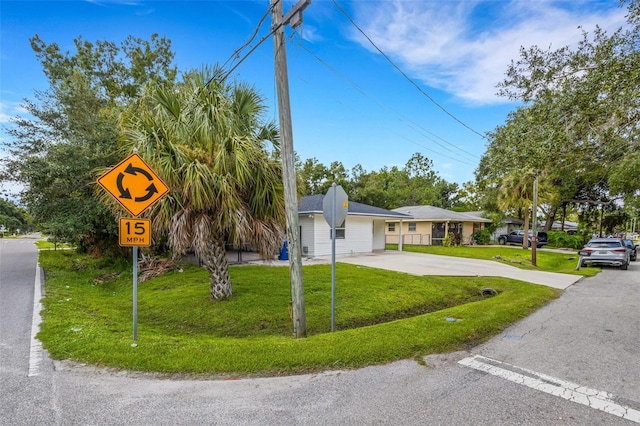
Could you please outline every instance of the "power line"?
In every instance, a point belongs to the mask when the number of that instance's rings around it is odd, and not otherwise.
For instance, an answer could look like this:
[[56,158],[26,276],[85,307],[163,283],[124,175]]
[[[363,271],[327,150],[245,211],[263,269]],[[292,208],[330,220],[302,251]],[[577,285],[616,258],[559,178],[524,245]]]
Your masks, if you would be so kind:
[[[415,126],[414,130],[418,131],[425,137],[449,152],[456,154],[452,149],[435,140],[434,137],[464,154],[473,157],[478,158],[478,156],[462,149],[429,131],[391,108],[376,102],[381,106],[389,108],[393,111],[403,120]],[[441,106],[426,93],[414,82],[396,65],[371,40],[353,21],[339,6],[334,0],[334,3],[349,20],[394,67],[425,96],[432,102],[457,121],[480,136],[484,138],[484,136],[471,128],[458,119]],[[223,68],[235,58],[239,57],[240,52],[251,44],[256,37],[266,18],[275,5],[271,5],[267,12],[263,15],[247,42],[235,50],[223,64]],[[277,28],[273,28],[264,36],[223,75],[222,81],[226,80],[230,74],[242,64],[257,48],[274,34]],[[365,91],[352,81],[338,72],[335,68],[331,66],[308,49],[298,41],[299,46],[326,67],[346,80],[365,96],[371,98]],[[425,146],[406,137],[397,135],[414,144],[434,153],[459,162],[466,165],[474,165],[459,158],[453,157]],[[213,76],[205,85],[205,88],[214,78]],[[420,132],[418,129],[430,134],[432,137]]]
[[396,132],[392,130],[388,129],[391,133],[393,133],[397,136],[408,141],[409,142],[414,144],[434,153],[447,158],[463,164],[471,166],[475,166],[475,164],[470,163],[462,160],[462,159],[454,157],[434,150],[412,140],[405,136],[401,135]]
[[[407,122],[411,125],[415,126],[414,130],[437,145],[454,154],[457,152],[435,140],[434,137],[438,139],[462,153],[473,158],[467,160],[474,161],[479,158],[477,155],[464,150],[429,131],[417,123],[390,107],[381,103],[369,95],[363,88],[343,74],[305,46],[300,42],[296,43],[306,52],[331,71],[346,81],[360,93],[380,106],[392,110],[402,120]],[[406,137],[400,136],[414,144],[434,153],[454,160],[466,165],[473,165],[473,164],[437,151],[416,142]],[[432,135],[432,137],[422,132]]]
[[[237,58],[240,52],[245,48],[250,45],[257,35],[265,20],[272,12],[274,8],[281,0],[279,0],[270,5],[270,6],[260,19],[248,41],[234,51],[224,63],[221,68],[224,68],[233,58]],[[278,30],[280,26],[269,29],[269,33],[264,36],[258,41],[256,45],[251,48],[244,56],[223,75],[222,80],[223,81],[234,71],[263,43],[267,40]],[[205,85],[205,87],[213,81],[213,76]]]
[[[223,64],[220,69],[223,69],[233,58],[237,58],[240,52],[245,48],[250,45],[257,35],[264,22],[275,6],[280,0],[271,5],[263,15],[254,30],[247,42],[246,42],[235,50]],[[236,69],[265,41],[274,34],[277,28],[273,28],[269,33],[259,40],[257,44],[253,47],[233,66],[223,75],[220,81],[224,82],[232,72]],[[199,92],[205,88],[218,76],[214,73],[199,91]]]
[[[457,121],[477,134],[484,138],[482,134],[472,129],[454,116],[441,106],[426,93],[414,82],[396,65],[371,40],[340,7],[334,0],[334,4],[347,18],[395,68],[421,92],[437,106]],[[271,5],[267,12],[263,15],[248,41],[234,51],[224,63],[223,67],[227,65],[233,58],[237,58],[241,51],[251,44],[257,35],[267,16],[273,9],[274,5]],[[236,69],[264,42],[275,33],[276,29],[275,27],[268,34],[264,36],[234,65],[222,76],[223,82]],[[469,156],[477,158],[477,155],[468,152],[425,129],[421,126],[391,108],[401,119],[413,124],[417,127],[437,138],[446,144]],[[365,96],[369,97],[364,91],[352,81],[342,75],[335,69],[312,52],[299,42],[298,43],[300,47],[314,57],[323,65],[344,78]],[[468,165],[470,164],[460,160],[435,151],[416,142],[410,141],[413,143],[435,153],[461,162]],[[431,137],[424,134],[422,135],[444,149],[453,153],[454,151],[440,143]],[[205,85],[205,88],[214,78],[213,76]]]
[[243,45],[236,49],[222,65],[222,68],[226,67],[226,66],[232,59],[237,57],[243,49],[250,45],[250,43],[254,40],[258,33],[261,27],[266,19],[271,13],[274,5],[271,5],[269,8],[261,18],[249,39]]
[[336,7],[350,22],[369,42],[399,73],[421,93],[435,105],[457,122],[466,128],[486,140],[486,136],[472,128],[454,115],[436,101],[413,80],[396,64],[391,59],[388,55],[377,46],[372,40],[353,20],[338,4],[336,0],[331,0]]
[[[247,53],[240,59],[238,63],[237,63],[226,72],[222,78],[222,80],[226,80],[226,78],[246,60],[259,46],[273,35],[276,29],[272,29],[269,33],[261,38],[255,46],[250,49],[248,53]],[[207,84],[211,81],[210,80]]]
[[[239,53],[253,41],[257,35],[262,25],[273,9],[276,4],[272,4],[262,17],[248,40],[241,46],[234,50],[234,51],[222,65],[220,69],[222,70],[232,59],[238,57]],[[231,73],[254,51],[276,31],[273,29],[265,36],[245,55],[232,67],[223,75],[220,81],[224,82]],[[204,83],[202,87],[198,89],[198,94],[202,93],[202,92],[219,74],[214,72],[213,75]],[[187,115],[199,104],[196,101],[196,105],[191,105],[189,109],[186,110],[184,114]]]

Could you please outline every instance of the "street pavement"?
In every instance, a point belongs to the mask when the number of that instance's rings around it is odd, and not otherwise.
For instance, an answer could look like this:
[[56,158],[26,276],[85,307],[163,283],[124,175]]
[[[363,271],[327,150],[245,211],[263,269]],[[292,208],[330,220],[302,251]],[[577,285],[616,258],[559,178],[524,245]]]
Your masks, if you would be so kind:
[[628,271],[606,269],[595,277],[585,278],[567,287],[562,296],[482,345],[459,352],[426,356],[423,362],[407,360],[355,370],[326,372],[288,377],[244,378],[225,380],[185,377],[161,377],[150,374],[109,370],[45,358],[37,375],[29,376],[29,337],[24,335],[30,327],[29,294],[33,294],[34,272],[17,273],[18,268],[35,265],[34,249],[0,240],[0,290],[2,327],[0,377],[0,425],[15,425],[533,425],[623,425],[640,423],[640,367],[638,351],[640,321],[640,264],[632,263]]

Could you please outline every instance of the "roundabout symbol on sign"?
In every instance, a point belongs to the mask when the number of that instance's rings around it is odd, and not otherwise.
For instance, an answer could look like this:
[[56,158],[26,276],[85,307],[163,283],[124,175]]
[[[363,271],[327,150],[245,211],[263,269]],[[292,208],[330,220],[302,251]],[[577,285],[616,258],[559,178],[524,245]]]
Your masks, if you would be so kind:
[[142,159],[137,153],[134,153],[107,172],[98,179],[98,183],[104,188],[127,210],[133,215],[137,216],[166,194],[168,191],[168,187]]
[[135,197],[135,202],[143,202],[152,198],[154,194],[158,192],[157,188],[153,182],[153,177],[147,170],[134,166],[130,163],[123,172],[118,174],[116,182],[119,193],[119,198],[128,199],[132,199],[131,194],[129,189],[124,187],[124,183],[125,174],[135,176],[139,173],[146,177],[151,183],[146,189],[146,194],[141,197]]

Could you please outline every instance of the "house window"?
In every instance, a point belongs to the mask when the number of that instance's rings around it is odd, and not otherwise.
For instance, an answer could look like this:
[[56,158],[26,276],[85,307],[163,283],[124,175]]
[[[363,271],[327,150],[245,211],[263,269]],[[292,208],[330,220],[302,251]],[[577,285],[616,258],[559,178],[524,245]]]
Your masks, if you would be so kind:
[[389,223],[388,226],[388,232],[395,232],[395,223]]
[[409,222],[408,225],[408,231],[411,232],[416,232],[416,222]]
[[[344,220],[341,224],[336,226],[336,239],[345,239],[345,226],[346,220]],[[331,228],[330,230],[329,236],[331,240],[332,235],[331,232]]]

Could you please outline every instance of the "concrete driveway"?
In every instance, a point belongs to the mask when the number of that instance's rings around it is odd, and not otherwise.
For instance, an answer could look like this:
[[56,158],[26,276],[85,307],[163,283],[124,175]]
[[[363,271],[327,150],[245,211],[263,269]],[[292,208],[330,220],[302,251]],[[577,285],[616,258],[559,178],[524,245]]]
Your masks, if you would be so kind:
[[524,270],[494,261],[492,261],[406,252],[388,251],[381,253],[362,255],[337,259],[338,262],[384,269],[421,276],[428,275],[453,276],[492,276],[505,277],[547,286],[564,290],[582,278],[581,276],[558,273]]

